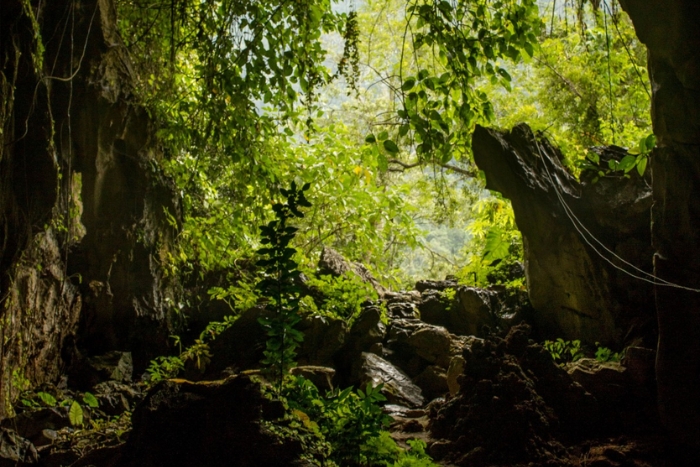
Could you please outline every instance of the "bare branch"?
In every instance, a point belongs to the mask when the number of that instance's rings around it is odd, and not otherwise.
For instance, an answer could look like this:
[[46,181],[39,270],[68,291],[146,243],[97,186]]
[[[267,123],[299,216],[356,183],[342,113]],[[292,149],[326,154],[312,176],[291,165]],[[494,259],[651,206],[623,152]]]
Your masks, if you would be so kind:
[[[402,172],[408,169],[414,168],[418,166],[423,165],[425,161],[420,160],[410,163],[405,162],[397,159],[392,159],[388,161],[388,164],[394,164],[400,166],[400,168],[391,168],[387,171],[394,172]],[[448,170],[473,178],[477,178],[477,172],[473,168],[467,169],[450,164],[436,164],[439,166]]]

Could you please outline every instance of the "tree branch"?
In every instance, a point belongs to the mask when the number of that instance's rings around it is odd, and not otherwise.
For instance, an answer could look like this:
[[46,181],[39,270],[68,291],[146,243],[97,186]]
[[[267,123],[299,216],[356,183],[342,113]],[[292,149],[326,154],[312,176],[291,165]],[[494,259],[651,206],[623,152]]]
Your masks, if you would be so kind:
[[[393,172],[403,172],[408,169],[414,168],[423,164],[425,162],[420,160],[410,163],[404,162],[400,160],[396,159],[392,159],[388,161],[388,164],[394,164],[400,166],[400,168],[389,168],[388,171]],[[467,169],[463,168],[450,164],[436,164],[439,166],[448,170],[473,178],[477,178],[477,172],[472,169]]]

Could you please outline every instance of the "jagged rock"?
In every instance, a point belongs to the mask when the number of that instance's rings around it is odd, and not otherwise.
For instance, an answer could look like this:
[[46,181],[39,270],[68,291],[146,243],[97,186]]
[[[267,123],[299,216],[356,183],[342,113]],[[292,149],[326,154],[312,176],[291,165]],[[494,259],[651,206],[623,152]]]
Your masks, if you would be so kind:
[[437,410],[431,410],[431,433],[434,438],[450,441],[436,448],[436,454],[458,465],[512,465],[543,460],[558,459],[559,465],[566,465],[567,452],[557,439],[557,434],[564,432],[572,436],[589,435],[599,422],[597,401],[558,367],[541,347],[528,344],[529,327],[520,325],[512,328],[504,340],[492,335],[483,340],[475,340],[463,350],[464,372],[458,379],[460,388],[457,394],[443,403]]
[[284,415],[284,409],[281,403],[269,400],[261,394],[259,385],[244,376],[233,376],[223,381],[203,383],[193,383],[182,380],[161,382],[152,389],[133,414],[133,428],[124,449],[120,467],[158,467],[166,465],[170,467],[204,465],[211,467],[235,465],[241,467],[273,467],[293,464],[302,454],[302,445],[297,441],[283,440],[264,427],[264,421],[278,419]]
[[523,124],[517,126],[510,132],[501,132],[477,126],[472,139],[475,162],[486,174],[487,188],[501,192],[511,200],[517,224],[523,235],[525,254],[525,266],[530,300],[535,311],[534,316],[538,329],[546,335],[586,341],[621,344],[623,338],[632,339],[638,337],[653,339],[653,335],[638,336],[639,330],[628,333],[632,327],[632,321],[641,317],[649,323],[655,319],[651,284],[633,279],[601,259],[590,245],[603,250],[593,239],[584,240],[579,232],[583,229],[573,224],[574,215],[607,248],[642,270],[651,271],[652,248],[649,230],[650,220],[651,192],[646,181],[637,175],[622,179],[606,178],[594,183],[578,183],[563,166],[561,153],[544,138],[535,137],[529,127]]
[[317,316],[313,317],[306,317],[300,322],[299,329],[304,335],[304,339],[298,351],[298,365],[332,366],[335,355],[344,345],[348,332],[347,324],[344,320]]
[[427,324],[419,320],[411,319],[393,319],[390,324],[390,328],[386,345],[391,351],[386,358],[413,377],[418,376],[430,364],[436,364],[444,368],[448,366],[453,346],[453,338],[444,328]]
[[[150,359],[167,352],[171,305],[178,298],[173,278],[166,279],[161,261],[170,253],[176,232],[167,221],[166,210],[177,221],[180,213],[174,188],[156,168],[159,148],[149,114],[133,100],[133,71],[119,35],[113,1],[95,3],[58,0],[52,3],[50,12],[37,16],[34,32],[13,24],[24,24],[23,7],[17,0],[4,1],[0,15],[0,55],[15,57],[2,69],[6,76],[21,76],[12,86],[13,104],[6,121],[26,121],[26,126],[4,126],[3,141],[26,141],[28,144],[4,144],[0,166],[0,290],[9,294],[3,302],[4,336],[22,335],[22,339],[12,339],[3,345],[2,389],[9,387],[14,369],[20,371],[32,386],[57,380],[65,367],[69,366],[77,342],[90,354],[125,348],[133,351],[135,365],[143,371]],[[36,78],[49,72],[49,68],[35,67],[29,50],[36,41],[35,31],[53,31],[63,26],[64,18],[54,13],[75,6],[74,36],[87,44],[78,69],[69,57],[65,42],[47,48],[42,63],[50,68],[53,76],[71,76],[70,80],[53,82],[50,91],[36,88]],[[47,128],[71,128],[72,131],[46,131]],[[0,404],[0,413],[4,414],[6,404]]]
[[459,286],[455,285],[450,287],[455,291],[453,300],[449,300],[442,291],[428,288],[423,290],[419,306],[420,318],[427,323],[445,327],[452,333],[460,335],[467,335],[482,336],[484,327],[496,329],[506,329],[523,321],[523,314],[527,307],[526,293],[512,292],[498,286],[482,289],[473,287]]
[[448,322],[447,329],[456,334],[467,335],[482,336],[482,330],[484,326],[493,327],[497,326],[497,321],[493,305],[497,303],[496,294],[488,290],[471,287],[459,287],[456,292],[454,304],[449,308],[447,318]]
[[364,309],[353,324],[349,333],[342,353],[347,354],[351,358],[368,349],[374,344],[383,342],[386,332],[386,326],[382,321],[381,310],[377,307],[372,306]]
[[446,299],[440,291],[435,289],[424,289],[421,296],[421,301],[418,307],[421,319],[425,322],[431,324],[445,327],[449,325],[448,315],[448,311],[451,305],[450,301]]
[[424,401],[421,389],[411,381],[408,376],[389,362],[374,354],[366,353],[362,353],[358,364],[359,369],[356,378],[363,387],[370,383],[373,387],[383,384],[381,392],[387,399],[391,403],[413,407],[419,407],[423,405]]
[[6,428],[0,428],[0,467],[14,467],[18,465],[32,465],[37,464],[39,459],[37,451],[34,445],[26,439],[20,436],[13,430]]
[[459,283],[455,280],[446,280],[442,281],[428,280],[421,280],[416,282],[415,288],[417,291],[422,293],[428,290],[433,290],[442,291],[449,288],[456,288]]
[[132,378],[133,372],[133,361],[131,352],[110,351],[102,355],[98,355],[86,358],[81,356],[76,352],[74,356],[73,362],[69,370],[69,380],[72,386],[84,391],[91,391],[96,384],[110,380],[130,382]]
[[363,264],[355,262],[349,262],[339,253],[331,248],[324,246],[318,265],[319,274],[324,275],[329,275],[337,277],[341,276],[349,272],[353,272],[365,282],[371,284],[377,292],[379,297],[383,297],[387,290],[377,281]]
[[117,381],[107,381],[97,385],[93,388],[95,392],[95,396],[99,404],[99,410],[110,416],[115,416],[123,413],[126,411],[133,411],[137,403],[144,398],[144,394],[140,391],[138,386],[125,384]]
[[2,427],[13,430],[16,434],[32,443],[36,447],[44,446],[51,443],[51,438],[46,436],[45,430],[58,430],[70,425],[67,408],[63,407],[49,408],[43,408],[36,410],[26,410],[14,417],[5,419],[1,423]]
[[[648,49],[648,67],[652,93],[652,118],[657,144],[650,159],[651,165],[654,205],[651,222],[653,242],[656,252],[654,258],[655,274],[665,280],[694,289],[700,289],[700,215],[700,124],[700,38],[697,33],[700,3],[693,0],[641,1],[621,0],[621,5],[629,14],[639,39]],[[700,367],[700,294],[695,291],[669,287],[657,287],[655,301],[658,317],[658,351],[656,361],[658,399],[662,419],[678,445],[677,454],[689,465],[700,465],[700,400],[698,393],[700,374],[696,369]],[[646,342],[644,347],[653,347],[654,343]]]
[[429,365],[423,372],[413,379],[413,381],[417,386],[421,388],[423,394],[427,400],[432,400],[449,392],[447,381],[447,377],[445,369],[435,365]]
[[465,363],[465,359],[461,356],[456,356],[451,359],[447,372],[446,377],[447,381],[446,382],[451,396],[454,397],[458,393],[460,389],[459,378],[464,370]]
[[408,302],[401,302],[399,303],[389,303],[387,307],[390,317],[394,318],[405,319],[420,319],[420,313],[417,308],[415,304]]

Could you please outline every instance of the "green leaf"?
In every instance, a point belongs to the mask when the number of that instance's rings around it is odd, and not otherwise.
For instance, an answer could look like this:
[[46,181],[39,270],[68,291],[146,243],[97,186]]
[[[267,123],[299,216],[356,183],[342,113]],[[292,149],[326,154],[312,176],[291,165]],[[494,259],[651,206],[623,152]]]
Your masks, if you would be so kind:
[[408,91],[414,87],[416,82],[416,78],[410,77],[403,83],[402,88],[403,91]]
[[54,396],[45,392],[38,392],[37,395],[42,401],[46,405],[50,407],[55,407],[57,402]]
[[99,403],[97,399],[93,394],[89,392],[85,392],[83,396],[83,400],[89,407],[93,408],[97,408],[99,405]]
[[399,149],[395,142],[391,140],[388,139],[383,142],[384,149],[388,152],[392,154],[397,154],[399,151]]
[[382,141],[387,139],[388,137],[388,132],[386,131],[381,131],[378,136],[378,139]]
[[634,167],[636,159],[633,155],[625,155],[619,163],[617,167],[618,170],[622,170],[626,173],[628,172]]
[[656,143],[656,139],[654,134],[652,133],[647,136],[645,140],[645,146],[647,151],[645,152],[650,152],[655,147]]
[[636,167],[638,172],[640,176],[643,176],[645,172],[647,165],[648,159],[647,157],[643,157],[642,159],[638,161]]
[[83,408],[79,405],[77,401],[73,401],[70,407],[69,412],[69,417],[70,423],[74,426],[82,426],[84,422],[83,413]]
[[505,241],[504,237],[504,233],[499,227],[491,227],[486,235],[486,239],[484,259],[492,260],[505,258],[509,252],[509,242]]

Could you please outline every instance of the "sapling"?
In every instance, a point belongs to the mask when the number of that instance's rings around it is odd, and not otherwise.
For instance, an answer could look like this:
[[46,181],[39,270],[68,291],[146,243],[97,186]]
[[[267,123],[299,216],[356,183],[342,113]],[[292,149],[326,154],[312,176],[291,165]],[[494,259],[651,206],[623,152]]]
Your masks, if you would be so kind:
[[256,262],[263,270],[263,276],[256,287],[269,301],[269,306],[273,313],[271,317],[263,317],[258,320],[266,330],[268,336],[264,358],[261,363],[266,366],[271,377],[276,380],[277,390],[281,390],[284,377],[295,363],[296,349],[303,339],[303,334],[294,328],[300,320],[299,313],[300,290],[298,285],[300,276],[297,264],[293,257],[297,250],[289,246],[298,229],[288,224],[292,219],[304,217],[299,207],[311,207],[303,193],[310,188],[308,183],[299,189],[293,181],[289,190],[282,189],[281,193],[286,198],[286,202],[272,205],[276,218],[261,228],[263,247],[256,251],[263,257]]

